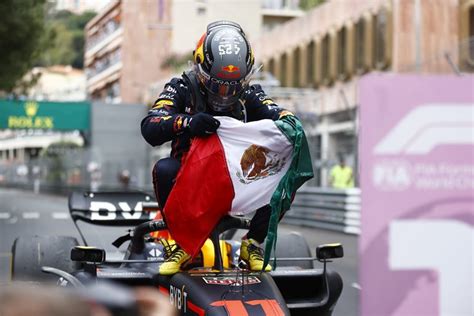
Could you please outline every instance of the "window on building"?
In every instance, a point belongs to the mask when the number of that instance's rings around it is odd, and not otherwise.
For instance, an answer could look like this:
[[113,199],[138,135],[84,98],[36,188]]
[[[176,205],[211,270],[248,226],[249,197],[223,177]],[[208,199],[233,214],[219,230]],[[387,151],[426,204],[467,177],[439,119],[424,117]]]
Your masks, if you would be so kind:
[[460,30],[459,37],[460,41],[459,48],[459,67],[461,71],[466,72],[474,72],[474,0],[460,0]]
[[365,61],[366,59],[366,35],[367,37],[366,30],[366,26],[364,18],[362,18],[355,24],[355,36],[354,59],[354,63],[355,69],[357,74],[365,73],[367,69]]
[[287,86],[287,54],[285,53],[281,55],[280,70],[280,78],[279,78],[281,86]]
[[377,69],[381,70],[386,68],[388,65],[388,53],[389,29],[388,20],[389,18],[387,9],[382,9],[374,16],[372,25],[373,29],[372,28],[373,43],[372,50],[373,66]]
[[337,74],[339,78],[339,79],[343,80],[347,78],[347,61],[346,57],[347,51],[347,29],[346,27],[342,27],[338,32],[337,37]]
[[474,4],[470,6],[469,11],[468,19],[469,31],[468,39],[469,55],[469,60],[472,66],[473,64],[474,66]]
[[207,11],[207,8],[204,6],[198,6],[197,9],[197,14],[198,16],[205,15]]
[[293,81],[292,86],[295,87],[299,87],[301,86],[300,79],[301,58],[301,50],[299,47],[295,49],[293,55],[294,60],[293,65]]
[[306,77],[307,83],[305,83],[305,86],[314,87],[316,86],[315,73],[314,68],[315,70],[315,53],[316,55],[315,43],[313,39],[309,44],[308,43],[307,50],[306,72]]
[[114,98],[119,96],[120,94],[120,86],[119,82],[116,82],[112,84],[109,90],[109,96]]
[[330,50],[330,38],[329,34],[326,34],[323,38],[321,44],[321,62],[320,60],[321,72],[322,82],[326,85],[330,83],[331,79],[330,78],[330,57],[331,59]]
[[269,62],[269,67],[268,71],[274,76],[276,76],[276,73],[275,62],[274,58],[271,58]]

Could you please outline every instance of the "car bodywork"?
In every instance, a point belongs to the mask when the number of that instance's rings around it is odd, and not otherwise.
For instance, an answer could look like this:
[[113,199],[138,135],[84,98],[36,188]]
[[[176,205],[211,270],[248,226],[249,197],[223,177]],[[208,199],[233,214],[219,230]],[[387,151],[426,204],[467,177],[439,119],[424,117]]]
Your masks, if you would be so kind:
[[[156,238],[150,237],[150,233],[165,230],[166,226],[163,220],[156,220],[157,205],[151,195],[143,192],[86,192],[71,194],[69,198],[69,210],[82,239],[83,246],[73,247],[70,258],[81,266],[73,271],[64,271],[50,267],[43,267],[43,271],[56,275],[76,287],[91,281],[110,281],[132,286],[145,285],[154,287],[169,298],[181,315],[227,315],[234,316],[257,315],[331,315],[342,290],[342,280],[339,274],[326,268],[326,262],[333,258],[342,257],[342,246],[338,245],[323,246],[317,249],[317,257],[286,258],[277,254],[277,269],[271,272],[249,271],[239,259],[240,241],[230,239],[226,232],[232,229],[249,229],[249,219],[236,217],[226,217],[218,224],[198,256],[191,261],[182,271],[171,276],[164,276],[157,273],[159,266],[164,260],[167,250]],[[119,226],[136,226],[132,232],[117,239],[114,244],[118,246],[130,240],[122,259],[110,260],[103,249],[91,247],[77,224],[78,220],[96,225]],[[314,268],[313,262],[318,260],[322,263],[322,268]]]

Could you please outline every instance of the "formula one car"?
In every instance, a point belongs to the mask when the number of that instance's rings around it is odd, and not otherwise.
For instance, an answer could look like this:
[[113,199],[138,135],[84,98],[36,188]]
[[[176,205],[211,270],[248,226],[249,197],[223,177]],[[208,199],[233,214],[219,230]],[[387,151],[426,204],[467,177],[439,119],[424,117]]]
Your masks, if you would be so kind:
[[[71,194],[69,198],[69,211],[82,239],[82,246],[72,237],[20,237],[15,240],[12,251],[13,255],[12,276],[14,280],[44,280],[50,277],[61,285],[80,287],[91,282],[112,281],[131,286],[143,285],[156,287],[159,291],[166,295],[181,315],[227,315],[234,316],[257,315],[331,315],[342,290],[342,280],[339,274],[326,268],[330,259],[343,257],[343,247],[339,244],[320,245],[316,250],[316,257],[312,257],[308,245],[299,233],[280,234],[275,253],[277,265],[276,270],[269,272],[248,271],[242,262],[238,262],[240,242],[231,238],[237,229],[248,229],[250,222],[248,218],[227,216],[221,220],[200,252],[181,272],[171,276],[158,275],[159,266],[167,254],[166,242],[158,242],[153,234],[167,229],[164,221],[154,219],[159,206],[151,196],[142,192],[86,192]],[[108,259],[105,250],[89,246],[78,225],[78,220],[97,225],[120,226],[134,225],[134,229],[114,242],[117,247],[128,242],[128,246],[119,260]],[[314,268],[314,260],[322,263],[322,268]]]

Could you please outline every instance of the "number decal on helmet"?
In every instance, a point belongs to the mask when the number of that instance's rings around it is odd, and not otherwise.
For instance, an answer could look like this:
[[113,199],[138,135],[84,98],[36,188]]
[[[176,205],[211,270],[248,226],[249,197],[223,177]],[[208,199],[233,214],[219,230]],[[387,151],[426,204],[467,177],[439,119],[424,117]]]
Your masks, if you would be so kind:
[[219,52],[219,55],[232,54],[232,44],[228,43],[223,43],[225,44],[219,44],[218,48]]

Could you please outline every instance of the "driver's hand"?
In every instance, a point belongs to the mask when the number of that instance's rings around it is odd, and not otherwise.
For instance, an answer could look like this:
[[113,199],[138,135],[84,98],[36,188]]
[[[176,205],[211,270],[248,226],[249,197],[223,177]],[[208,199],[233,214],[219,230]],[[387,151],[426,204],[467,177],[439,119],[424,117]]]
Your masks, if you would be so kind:
[[191,116],[189,121],[188,126],[191,136],[198,137],[206,136],[215,133],[217,129],[220,125],[220,122],[211,115],[201,112]]

